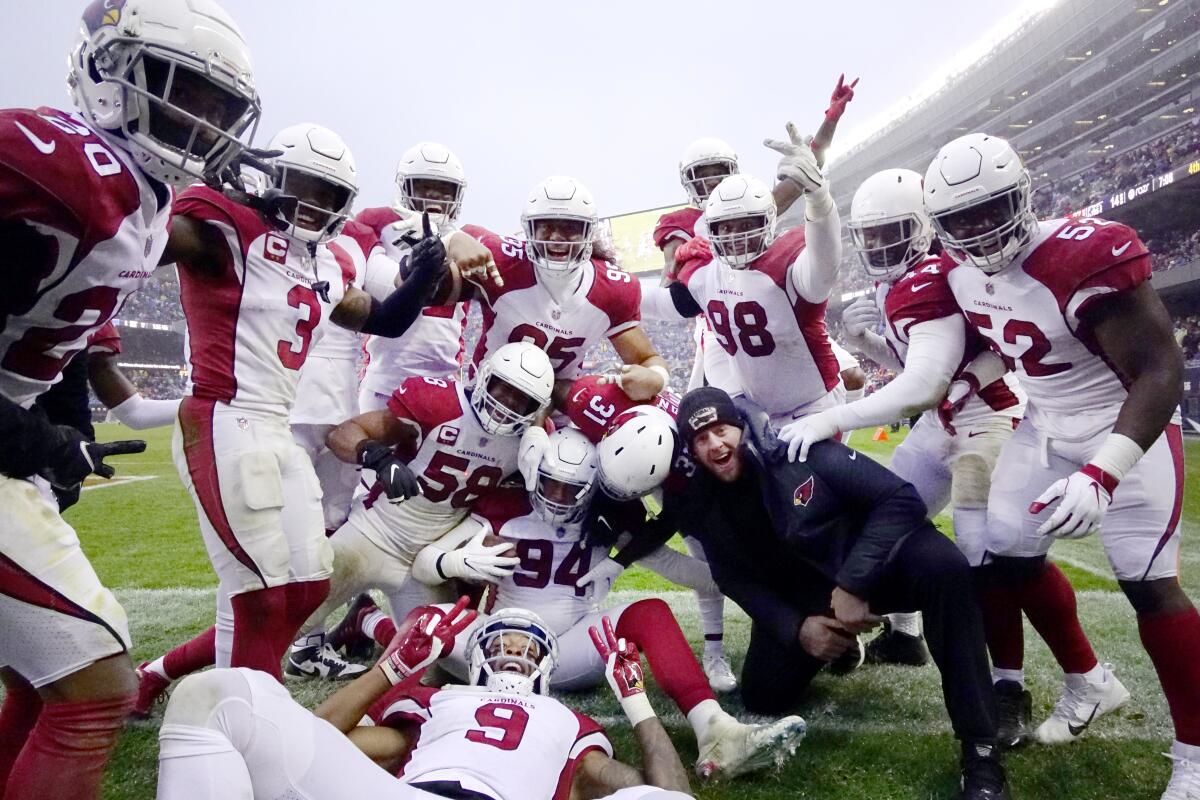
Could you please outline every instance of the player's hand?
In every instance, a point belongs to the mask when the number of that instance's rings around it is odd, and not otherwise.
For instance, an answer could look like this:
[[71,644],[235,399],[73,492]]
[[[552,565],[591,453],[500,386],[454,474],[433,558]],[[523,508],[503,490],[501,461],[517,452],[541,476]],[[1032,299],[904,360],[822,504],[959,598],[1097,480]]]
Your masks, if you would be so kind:
[[804,194],[810,194],[825,188],[826,182],[817,163],[817,157],[811,146],[812,136],[802,137],[793,123],[788,122],[786,128],[790,141],[770,139],[764,140],[764,145],[782,155],[777,167],[777,177],[779,181],[789,180],[795,183]]
[[806,618],[802,624],[799,633],[799,642],[804,651],[813,657],[826,662],[831,662],[836,660],[855,644],[855,635],[846,630],[836,619],[819,615],[814,615]]
[[1099,530],[1104,516],[1112,500],[1112,493],[1118,484],[1118,480],[1093,464],[1086,464],[1083,468],[1064,479],[1059,479],[1030,505],[1029,512],[1035,515],[1039,514],[1055,501],[1061,499],[1057,509],[1037,530],[1038,535],[1048,535],[1063,539],[1077,539],[1085,537]]
[[390,447],[373,440],[366,440],[359,448],[359,464],[363,467],[375,471],[377,481],[382,485],[384,493],[390,502],[397,504],[421,494],[421,488],[416,476],[395,454]]
[[956,435],[956,429],[952,422],[970,400],[979,390],[978,380],[969,373],[964,373],[962,376],[952,381],[945,396],[937,409],[937,415],[944,429],[951,435]]
[[854,90],[860,78],[856,78],[848,86],[844,81],[844,73],[839,76],[838,82],[831,96],[830,104],[825,113],[825,120],[833,122],[838,121],[844,113],[846,106],[854,97]]
[[854,339],[859,339],[868,331],[875,332],[879,327],[882,317],[873,297],[868,293],[856,299],[845,308],[842,313],[842,319],[843,327],[847,337]]
[[478,612],[466,608],[470,599],[463,595],[447,613],[433,606],[420,616],[408,631],[397,635],[390,644],[377,665],[392,685],[420,672],[453,650],[455,637],[475,620]]
[[536,490],[538,481],[538,471],[542,457],[548,445],[548,434],[544,427],[535,424],[526,428],[519,441],[517,468],[524,482],[526,491],[532,492]]
[[838,586],[833,591],[831,597],[831,607],[835,618],[843,628],[853,634],[863,633],[875,627],[882,621],[881,617],[871,613],[868,602],[848,592]]
[[504,287],[504,280],[500,274],[491,252],[487,247],[466,233],[457,232],[450,238],[447,248],[448,258],[457,268],[462,278],[474,284],[485,291],[491,286],[497,288]]
[[633,726],[655,714],[645,695],[644,676],[637,643],[616,636],[611,620],[605,615],[601,620],[602,632],[593,626],[588,629],[593,644],[605,664],[606,679]]
[[623,572],[624,568],[620,563],[611,558],[606,557],[600,563],[593,567],[576,581],[576,588],[583,588],[592,587],[591,592],[607,592],[612,586],[617,577]]
[[828,410],[799,419],[788,424],[779,431],[778,439],[788,444],[788,461],[806,461],[809,449],[813,444],[836,436],[840,431],[833,412]]
[[413,215],[402,219],[395,221],[384,227],[380,234],[380,239],[395,249],[401,250],[413,247],[420,241],[424,221],[422,216]]
[[448,254],[445,246],[434,230],[428,212],[424,212],[421,217],[422,236],[412,247],[410,258],[413,273],[423,276],[437,276],[444,273]]
[[87,476],[93,473],[107,479],[113,477],[116,469],[104,463],[104,459],[111,456],[140,453],[146,450],[146,442],[142,440],[124,440],[106,443],[89,442],[78,430],[66,425],[57,425],[56,429],[57,441],[51,443],[46,465],[39,474],[57,488],[68,490],[80,485]]
[[448,579],[455,578],[472,581],[493,582],[509,577],[521,560],[514,555],[504,555],[514,551],[513,543],[507,542],[491,545],[484,544],[488,533],[486,528],[480,530],[463,546],[438,557],[438,571]]
[[643,403],[650,401],[666,388],[666,381],[661,371],[637,365],[623,364],[600,376],[600,384],[617,384],[632,401]]

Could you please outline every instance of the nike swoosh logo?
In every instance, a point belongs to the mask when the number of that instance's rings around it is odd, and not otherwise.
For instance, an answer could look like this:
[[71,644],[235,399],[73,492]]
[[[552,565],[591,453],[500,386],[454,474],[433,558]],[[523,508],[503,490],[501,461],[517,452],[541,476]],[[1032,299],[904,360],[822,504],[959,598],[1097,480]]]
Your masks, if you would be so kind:
[[42,140],[26,127],[18,121],[13,122],[29,140],[42,154],[47,155],[53,154],[56,148],[56,142],[47,142]]
[[915,284],[910,287],[912,292],[916,292],[923,288],[927,287],[927,286],[931,285],[931,282],[927,282],[922,284]]
[[1100,703],[1097,703],[1094,707],[1091,713],[1085,722],[1079,726],[1068,724],[1068,730],[1073,737],[1077,737],[1080,736],[1093,720],[1097,714]]
[[1124,253],[1132,244],[1132,239],[1123,245],[1119,247],[1112,247],[1111,252],[1114,257],[1118,257]]
[[577,391],[571,398],[571,402],[578,402],[579,398],[589,390],[585,387]]
[[982,435],[987,432],[983,431],[976,431],[974,432],[970,432],[967,434],[967,438],[973,438],[977,436]]
[[855,460],[857,456],[857,451],[852,450],[850,456],[849,455],[850,460]]

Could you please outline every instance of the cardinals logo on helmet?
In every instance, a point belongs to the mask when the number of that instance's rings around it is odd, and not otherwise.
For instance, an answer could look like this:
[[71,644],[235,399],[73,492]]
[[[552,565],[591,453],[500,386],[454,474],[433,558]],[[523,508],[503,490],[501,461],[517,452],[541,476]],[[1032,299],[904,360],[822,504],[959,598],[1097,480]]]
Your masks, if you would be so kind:
[[811,476],[796,488],[793,498],[794,506],[807,506],[813,497],[815,485],[814,478]]

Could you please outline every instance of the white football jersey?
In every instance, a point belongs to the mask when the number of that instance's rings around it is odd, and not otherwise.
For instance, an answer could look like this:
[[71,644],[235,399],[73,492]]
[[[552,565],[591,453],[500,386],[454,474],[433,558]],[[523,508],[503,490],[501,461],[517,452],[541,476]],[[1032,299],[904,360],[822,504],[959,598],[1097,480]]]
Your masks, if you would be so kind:
[[206,275],[181,263],[179,270],[182,303],[187,325],[185,351],[190,370],[189,395],[288,418],[294,401],[300,372],[311,349],[329,327],[328,317],[344,295],[343,269],[330,246],[318,246],[312,254],[307,245],[271,229],[258,213],[205,186],[196,185],[183,192],[176,201],[173,213],[208,223],[221,232],[226,242],[218,275]]
[[49,108],[0,110],[0,220],[13,229],[6,233],[6,245],[19,242],[20,252],[8,251],[4,268],[5,288],[0,304],[0,394],[25,408],[60,379],[66,363],[85,346],[89,337],[116,315],[126,299],[152,276],[166,245],[172,191],[146,177],[119,148],[113,147],[76,116]]
[[491,691],[481,687],[456,686],[439,689],[419,686],[392,700],[376,715],[376,724],[401,728],[419,727],[419,735],[399,776],[406,783],[452,781],[497,800],[566,799],[578,760],[593,750],[612,756],[612,748],[602,728],[591,719],[573,711],[552,697],[535,694],[524,696]]

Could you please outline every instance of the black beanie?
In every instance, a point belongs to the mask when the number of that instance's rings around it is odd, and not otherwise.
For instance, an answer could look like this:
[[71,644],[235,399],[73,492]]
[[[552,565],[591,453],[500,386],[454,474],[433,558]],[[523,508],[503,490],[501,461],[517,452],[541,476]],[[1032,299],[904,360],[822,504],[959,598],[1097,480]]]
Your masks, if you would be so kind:
[[680,402],[676,423],[683,442],[690,447],[695,435],[707,426],[718,423],[726,423],[741,427],[744,423],[743,415],[726,392],[716,387],[701,387],[686,394]]

